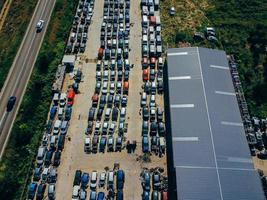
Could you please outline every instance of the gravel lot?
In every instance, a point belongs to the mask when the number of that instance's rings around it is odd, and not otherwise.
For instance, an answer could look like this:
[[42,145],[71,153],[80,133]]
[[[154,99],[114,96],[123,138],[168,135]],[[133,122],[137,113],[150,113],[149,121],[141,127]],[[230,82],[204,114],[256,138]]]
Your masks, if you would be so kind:
[[[129,154],[124,150],[120,152],[89,154],[84,154],[84,145],[85,131],[87,124],[88,111],[91,106],[91,98],[94,93],[95,83],[96,63],[93,61],[96,57],[100,42],[100,30],[102,21],[103,5],[103,0],[95,1],[94,13],[92,23],[89,28],[87,48],[84,54],[80,55],[80,59],[76,64],[75,68],[81,68],[83,73],[83,78],[79,88],[80,94],[76,95],[74,104],[72,117],[67,135],[68,139],[65,144],[65,148],[62,154],[61,164],[58,170],[58,180],[56,186],[56,198],[61,200],[70,199],[72,195],[72,191],[74,174],[77,169],[90,173],[94,170],[97,170],[99,174],[107,167],[112,170],[115,162],[119,162],[120,166],[125,172],[124,199],[129,200],[134,200],[141,199],[142,189],[139,176],[143,168],[150,168],[161,167],[165,169],[164,175],[166,175],[166,156],[160,158],[152,154],[150,163],[145,163],[136,160],[142,155],[141,140],[141,130],[142,118],[139,114],[140,104],[140,95],[142,83],[141,52],[141,26],[140,1],[135,0],[131,1],[131,22],[132,24],[130,38],[130,55],[129,59],[131,64],[134,64],[134,68],[131,69],[129,83],[129,90],[127,112],[128,131],[125,135],[128,140],[137,140],[137,147],[134,154]],[[163,97],[157,95],[157,104],[163,108]],[[67,74],[64,86],[65,91],[70,81],[70,76]],[[86,63],[85,58],[90,60]]]

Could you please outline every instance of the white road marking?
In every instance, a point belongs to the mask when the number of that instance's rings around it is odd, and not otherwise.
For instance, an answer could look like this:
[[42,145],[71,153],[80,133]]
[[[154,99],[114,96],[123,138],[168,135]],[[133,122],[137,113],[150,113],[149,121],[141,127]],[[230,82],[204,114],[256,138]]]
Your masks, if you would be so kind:
[[177,76],[173,77],[169,77],[169,80],[186,80],[191,79],[191,76]]
[[229,70],[229,67],[221,66],[214,65],[210,65],[211,68],[215,68],[220,69]]
[[197,137],[173,137],[172,140],[176,142],[179,142],[190,141],[188,142],[193,141],[191,142],[195,141],[199,141],[199,138]]
[[167,56],[173,56],[184,55],[188,55],[188,52],[176,52],[174,53],[168,53]]
[[243,124],[243,123],[234,122],[222,121],[221,122],[222,125],[237,126],[241,126],[242,128]]
[[216,94],[227,95],[231,96],[235,96],[236,94],[231,92],[217,91],[215,91]]
[[172,108],[193,108],[194,106],[194,104],[173,104],[169,106]]

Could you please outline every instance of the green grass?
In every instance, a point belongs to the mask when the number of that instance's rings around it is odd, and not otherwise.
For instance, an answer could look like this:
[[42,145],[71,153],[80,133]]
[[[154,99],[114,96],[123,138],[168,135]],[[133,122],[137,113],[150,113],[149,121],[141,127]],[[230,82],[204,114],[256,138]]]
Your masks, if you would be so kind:
[[77,6],[78,0],[57,0],[46,35],[39,54],[28,86],[20,109],[14,125],[8,145],[2,161],[0,164],[0,199],[20,199],[21,196],[25,198],[27,188],[23,187],[31,181],[27,178],[31,176],[32,170],[34,166],[33,161],[35,158],[40,141],[52,97],[51,93],[51,89],[57,67],[57,66],[61,61],[64,51],[65,45],[72,22],[76,6]]
[[[223,0],[182,0],[166,1],[161,2],[161,9],[162,25],[163,29],[162,33],[164,45],[170,47],[186,46],[187,45],[223,49],[229,54],[233,54],[238,62],[240,76],[249,108],[251,114],[261,117],[267,117],[267,58],[266,54],[267,38],[267,2],[259,0],[231,0],[227,1]],[[206,26],[213,26],[216,28],[219,41],[217,44],[211,43],[206,40],[202,42],[195,42],[192,38],[195,31],[203,31]],[[176,13],[175,17],[168,16],[168,9],[172,6],[176,6]],[[195,10],[193,9],[192,5],[195,5]],[[194,16],[198,13],[197,17]]]
[[[0,33],[0,87],[1,89],[7,76],[9,70],[12,64],[21,43],[27,26],[28,25],[35,7],[37,0],[14,0],[11,5],[7,16],[5,20],[4,25]],[[2,0],[0,0],[0,6],[1,2],[5,2]]]

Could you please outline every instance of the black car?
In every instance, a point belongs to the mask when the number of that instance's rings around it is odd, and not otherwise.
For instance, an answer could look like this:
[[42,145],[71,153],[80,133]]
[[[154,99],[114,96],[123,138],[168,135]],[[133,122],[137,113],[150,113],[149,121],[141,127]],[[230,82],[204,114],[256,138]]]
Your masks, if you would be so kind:
[[73,186],[76,185],[80,185],[81,181],[82,171],[80,170],[76,170],[74,179]]
[[158,190],[160,186],[160,173],[158,172],[154,172],[152,176],[152,180],[153,190]]
[[143,107],[142,113],[143,119],[143,120],[147,121],[149,118],[149,111],[148,107]]
[[150,126],[150,136],[156,136],[158,127],[157,122],[156,123],[155,121],[151,123]]
[[110,95],[108,96],[107,105],[110,109],[111,108],[113,104],[113,95]]
[[95,112],[95,108],[91,107],[89,111],[88,117],[88,121],[93,121],[94,119]]
[[101,120],[103,112],[103,109],[99,108],[97,112],[97,120]]
[[43,168],[41,167],[36,167],[34,170],[33,181],[39,181],[40,180]]
[[11,96],[10,98],[9,96],[8,102],[6,107],[6,111],[8,112],[12,111],[13,108],[16,101],[16,97],[15,96]]
[[36,200],[43,200],[45,191],[46,189],[46,184],[40,184],[37,189]]
[[61,134],[60,135],[58,141],[58,150],[63,150],[64,148],[65,139],[65,135]]
[[53,162],[53,166],[59,166],[60,163],[61,153],[60,151],[56,151],[54,154]]
[[118,115],[118,109],[114,107],[112,111],[112,121],[117,121]]
[[106,102],[106,95],[101,95],[100,99],[100,103],[99,108],[104,109]]
[[47,152],[45,156],[44,164],[45,166],[49,166],[51,164],[51,160],[53,156],[53,152],[54,151],[51,150],[47,151]]

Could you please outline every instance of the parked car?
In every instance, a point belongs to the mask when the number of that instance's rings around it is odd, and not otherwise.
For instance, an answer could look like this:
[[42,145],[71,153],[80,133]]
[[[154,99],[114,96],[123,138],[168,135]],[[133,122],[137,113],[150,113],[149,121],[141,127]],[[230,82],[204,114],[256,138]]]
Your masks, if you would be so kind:
[[97,179],[98,175],[96,171],[93,171],[91,176],[90,187],[91,190],[96,190],[97,184]]
[[40,184],[37,189],[36,198],[36,200],[43,200],[45,191],[46,189],[46,184]]
[[148,136],[143,136],[142,141],[142,149],[143,153],[148,153],[149,151],[149,143]]
[[143,170],[142,179],[142,186],[144,191],[150,191],[151,186],[150,185],[150,178],[151,180],[150,176],[150,172],[146,170],[144,172]]
[[97,200],[97,195],[96,191],[91,191],[90,194],[90,200]]
[[48,199],[50,200],[54,200],[55,199],[55,195],[56,191],[55,184],[49,184],[48,187]]
[[73,186],[78,185],[80,185],[81,181],[82,171],[80,170],[76,170],[74,178]]
[[106,179],[106,172],[102,172],[100,175],[99,182],[99,187],[104,187]]
[[89,182],[89,174],[85,172],[84,172],[81,177],[81,186],[82,188],[86,188]]
[[116,176],[117,180],[116,178],[117,188],[117,190],[123,190],[125,178],[125,174],[123,170],[118,170]]
[[28,186],[28,196],[27,194],[28,198],[29,199],[33,200],[34,199],[37,188],[37,183],[33,182],[29,184],[31,185]]

